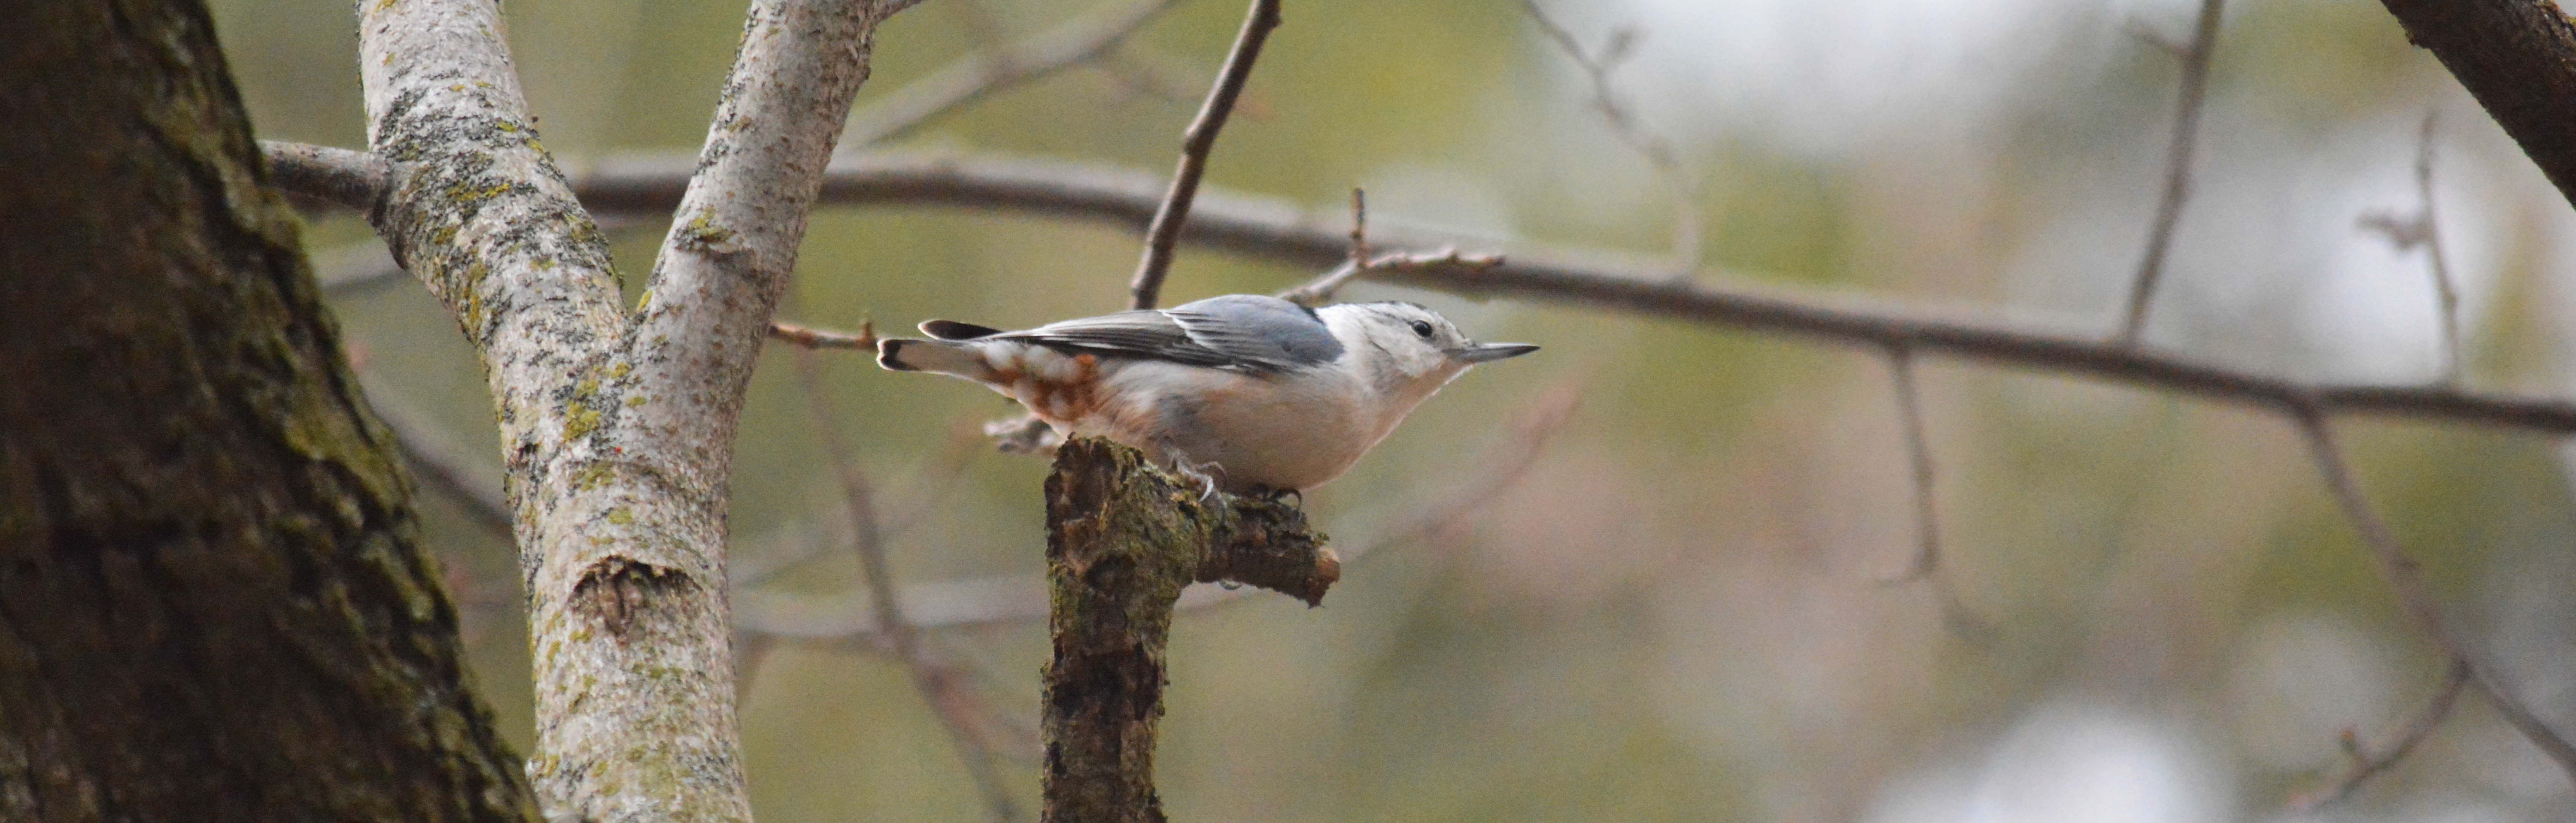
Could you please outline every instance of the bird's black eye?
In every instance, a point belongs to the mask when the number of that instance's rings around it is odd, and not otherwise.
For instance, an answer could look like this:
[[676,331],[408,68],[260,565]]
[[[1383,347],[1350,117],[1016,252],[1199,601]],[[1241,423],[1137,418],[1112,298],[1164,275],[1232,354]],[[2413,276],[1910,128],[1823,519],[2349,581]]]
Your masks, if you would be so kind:
[[1434,331],[1433,326],[1427,322],[1416,320],[1409,323],[1411,330],[1422,338],[1427,340],[1432,338]]

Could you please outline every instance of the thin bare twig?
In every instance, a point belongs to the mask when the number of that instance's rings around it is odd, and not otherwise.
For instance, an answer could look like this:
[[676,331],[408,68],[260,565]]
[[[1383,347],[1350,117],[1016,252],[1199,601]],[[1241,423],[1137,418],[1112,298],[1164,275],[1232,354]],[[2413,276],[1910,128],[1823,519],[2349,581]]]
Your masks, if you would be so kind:
[[1702,227],[1704,220],[1700,205],[1700,182],[1681,161],[1671,142],[1648,128],[1619,102],[1609,77],[1631,55],[1638,34],[1628,28],[1615,32],[1598,53],[1587,51],[1571,32],[1549,18],[1534,0],[1520,0],[1524,11],[1550,40],[1581,68],[1592,89],[1592,106],[1600,113],[1615,135],[1662,175],[1673,202],[1672,267],[1676,277],[1695,277],[1702,261]]
[[1354,186],[1352,190],[1351,203],[1352,219],[1350,260],[1355,264],[1364,265],[1372,256],[1367,238],[1367,218],[1365,193],[1363,188]]
[[1997,631],[1993,624],[1968,607],[1953,581],[1941,574],[1943,554],[1935,488],[1937,476],[1922,405],[1912,348],[1895,344],[1887,349],[1891,380],[1909,460],[1918,542],[1917,551],[1906,572],[1886,582],[1891,585],[1926,583],[1931,590],[1945,626],[1958,638],[1981,647],[1992,642]]
[[1314,306],[1329,302],[1348,281],[1367,274],[1438,268],[1464,267],[1472,269],[1491,269],[1505,264],[1504,258],[1498,255],[1465,255],[1453,248],[1430,253],[1391,253],[1365,259],[1354,258],[1306,283],[1278,294],[1280,298],[1306,306]]
[[804,349],[855,349],[872,352],[877,348],[878,340],[871,322],[864,322],[860,332],[854,333],[815,328],[791,322],[778,321],[772,324],[770,336]]
[[[2324,412],[2388,415],[2554,434],[2576,434],[2576,403],[2558,399],[2465,391],[2447,386],[2325,384],[2231,367],[2057,328],[1984,320],[1812,290],[1752,285],[1752,277],[1737,277],[1728,286],[1674,282],[1607,250],[1516,251],[1508,261],[1487,263],[1465,256],[1460,263],[1371,270],[1367,278],[1476,298],[1507,297],[1795,336],[1873,348],[1903,343],[1920,355],[1929,353],[2275,409],[2308,402]],[[1009,210],[1138,226],[1157,209],[1160,181],[1153,175],[1089,165],[1007,160],[878,156],[835,166],[825,178],[823,200],[840,205],[895,203]],[[1347,233],[1322,227],[1336,221],[1279,203],[1213,193],[1197,205],[1184,241],[1301,267],[1326,268],[1348,261]],[[604,163],[576,186],[585,201],[608,211],[668,210],[694,161],[675,155]],[[1372,231],[1375,246],[1437,248],[1451,237],[1422,229],[1390,231],[1382,217]]]
[[2444,384],[2456,384],[2463,375],[2462,337],[2459,316],[2459,297],[2440,236],[2434,188],[2433,163],[2435,156],[2436,114],[2428,112],[2422,123],[2415,172],[2420,197],[2425,244],[2436,289],[2444,338],[2446,371],[2443,377]]
[[2291,414],[2304,435],[2320,473],[2346,515],[2362,537],[2382,575],[2394,591],[2400,609],[2454,665],[2467,669],[2475,686],[2497,712],[2576,781],[2576,748],[2525,707],[2486,666],[2480,664],[2466,642],[2453,631],[2424,581],[2420,564],[2405,554],[2398,541],[2364,494],[2322,412],[2312,404],[2292,407]]
[[1191,102],[1192,91],[1173,78],[1154,58],[1160,56],[1144,43],[1128,42],[1116,50],[1105,54],[1096,59],[1094,64],[1111,82],[1119,93],[1114,99],[1120,102],[1142,99],[1170,105],[1181,105]]
[[2124,322],[2115,340],[2133,345],[2141,338],[2190,187],[2190,169],[2195,147],[2197,127],[2205,104],[2209,66],[2216,42],[2224,0],[2203,0],[2190,45],[2180,53],[2181,73],[2176,120],[2169,147],[2165,182],[2145,251],[2127,301]]
[[1374,263],[1367,238],[1365,197],[1363,189],[1355,186],[1352,191],[1352,227],[1350,235],[1350,257],[1339,266],[1305,285],[1282,292],[1277,296],[1303,306],[1314,307],[1330,301],[1338,290],[1349,280],[1370,269]]
[[2456,385],[2463,374],[2462,338],[2458,316],[2458,296],[2439,234],[2435,208],[2433,169],[2436,116],[2429,111],[2422,122],[2414,173],[2419,195],[2419,209],[2413,216],[2405,217],[2383,212],[2367,213],[2358,220],[2361,228],[2381,234],[2401,253],[2422,247],[2427,251],[2429,270],[2436,293],[2444,360],[2443,370],[2437,382],[2443,385]]
[[2444,681],[2428,704],[2410,720],[2397,740],[2384,751],[2373,754],[2364,749],[2355,732],[2347,728],[2343,737],[2343,745],[2352,757],[2353,763],[2346,773],[2334,786],[2294,798],[2290,806],[2295,813],[2308,813],[2348,798],[2366,782],[2400,762],[2445,721],[2460,695],[2472,680],[2473,670],[2466,662],[2453,660],[2447,668]]
[[894,516],[887,518],[884,533],[887,540],[899,539],[927,520],[941,504],[946,494],[964,474],[976,457],[985,451],[982,427],[962,418],[950,426],[950,435],[940,457],[924,474],[928,479],[913,484],[919,498]]
[[1211,93],[1185,135],[1183,152],[1169,190],[1148,228],[1143,256],[1131,287],[1131,309],[1149,309],[1155,307],[1183,227],[1186,223],[1210,154],[1219,133],[1234,108],[1267,36],[1281,23],[1280,0],[1253,0],[1248,15]]
[[1925,579],[1937,573],[1941,558],[1940,528],[1934,492],[1935,466],[1929,443],[1912,353],[1905,347],[1892,347],[1888,353],[1889,368],[1910,465],[1918,541],[1918,549],[1907,571],[1892,582],[1905,583]]
[[[824,383],[821,359],[812,346],[800,346],[792,350],[792,361],[825,459],[833,466],[848,502],[847,514],[854,526],[851,548],[860,561],[879,633],[910,672],[914,685],[945,727],[994,818],[1005,822],[1019,819],[1019,808],[1000,772],[991,745],[981,735],[974,709],[983,699],[971,693],[972,680],[925,653],[918,628],[906,619],[882,540],[874,498],[874,484],[858,464],[839,433],[838,415]],[[872,329],[861,334],[873,338]]]
[[851,116],[838,150],[845,155],[906,135],[926,123],[1003,91],[1103,57],[1166,11],[1178,4],[1178,0],[1132,0],[1107,5],[1052,31],[972,56],[877,99]]

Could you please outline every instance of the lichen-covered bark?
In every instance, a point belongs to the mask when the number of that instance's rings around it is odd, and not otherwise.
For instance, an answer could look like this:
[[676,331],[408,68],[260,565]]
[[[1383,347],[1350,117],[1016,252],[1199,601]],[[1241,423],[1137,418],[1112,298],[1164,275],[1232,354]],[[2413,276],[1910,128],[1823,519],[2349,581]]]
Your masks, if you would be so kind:
[[794,264],[833,147],[868,69],[875,26],[913,0],[760,0],[751,4],[740,53],[720,98],[700,159],[661,249],[636,319],[635,353],[640,379],[653,400],[634,410],[633,444],[675,455],[674,466],[691,484],[722,490],[741,399]]
[[1153,754],[1165,675],[1164,655],[1174,602],[1191,581],[1237,580],[1280,590],[1316,604],[1338,576],[1339,563],[1295,508],[1280,503],[1209,495],[1152,467],[1133,449],[1094,439],[1074,439],[1061,447],[1046,486],[1052,656],[1044,674],[1042,731],[1044,743],[1043,820],[1061,823],[1158,823],[1165,820],[1153,782]]
[[11,4],[9,45],[0,55],[0,156],[10,180],[0,191],[0,620],[0,820],[531,820],[536,813],[521,770],[466,687],[452,610],[415,538],[415,520],[389,437],[367,414],[317,296],[290,211],[270,190],[201,3],[189,0]]
[[602,820],[748,820],[740,760],[723,556],[732,439],[752,367],[791,266],[834,139],[864,78],[873,27],[909,0],[759,0],[752,5],[743,45],[671,237],[636,312],[623,312],[602,239],[536,138],[501,38],[498,4],[487,0],[362,0],[360,49],[373,153],[389,164],[390,186],[370,214],[401,260],[447,305],[484,358],[496,405],[530,604],[540,748],[528,767],[545,811]]

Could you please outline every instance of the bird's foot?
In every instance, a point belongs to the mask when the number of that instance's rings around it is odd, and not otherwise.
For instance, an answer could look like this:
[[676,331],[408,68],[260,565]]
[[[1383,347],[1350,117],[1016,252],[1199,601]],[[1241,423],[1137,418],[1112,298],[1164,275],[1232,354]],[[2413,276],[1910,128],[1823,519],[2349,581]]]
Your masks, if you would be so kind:
[[1174,473],[1202,488],[1200,500],[1203,503],[1211,500],[1219,494],[1218,482],[1210,470],[1215,469],[1215,463],[1193,463],[1184,459],[1175,459],[1173,466]]

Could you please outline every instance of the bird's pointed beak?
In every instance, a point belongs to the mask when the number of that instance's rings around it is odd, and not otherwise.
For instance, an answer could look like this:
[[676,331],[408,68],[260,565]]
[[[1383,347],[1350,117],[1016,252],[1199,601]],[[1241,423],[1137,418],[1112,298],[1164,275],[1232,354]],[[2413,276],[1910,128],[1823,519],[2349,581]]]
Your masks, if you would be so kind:
[[1535,345],[1507,343],[1487,343],[1485,344],[1473,344],[1448,352],[1453,358],[1462,362],[1473,364],[1509,358],[1536,351],[1541,347]]

